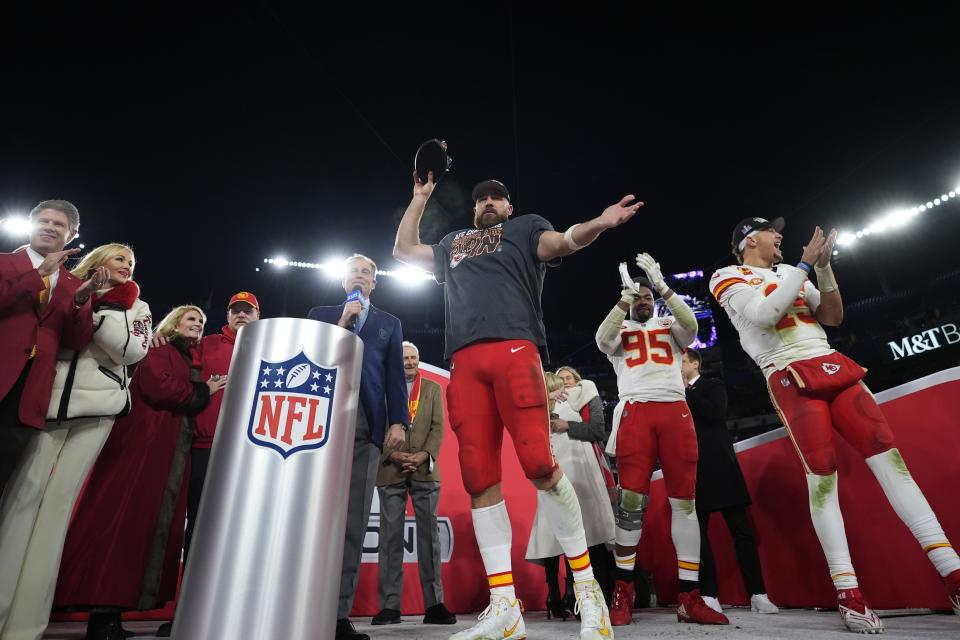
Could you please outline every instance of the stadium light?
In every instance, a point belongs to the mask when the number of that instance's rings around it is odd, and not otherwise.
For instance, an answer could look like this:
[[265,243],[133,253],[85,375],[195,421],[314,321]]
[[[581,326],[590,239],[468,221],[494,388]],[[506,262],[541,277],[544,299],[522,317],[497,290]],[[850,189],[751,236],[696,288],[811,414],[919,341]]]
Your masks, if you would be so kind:
[[[346,272],[345,258],[332,258],[320,263],[301,261],[292,261],[282,257],[264,258],[263,263],[280,269],[291,268],[317,270],[322,272],[327,277],[333,280],[340,280]],[[396,270],[383,269],[378,270],[378,275],[396,279],[400,283],[408,285],[416,285],[424,281],[433,279],[433,275],[425,271],[411,267],[399,266]]]
[[410,267],[400,267],[399,269],[393,270],[386,270],[378,271],[379,275],[383,275],[394,278],[400,283],[405,285],[414,286],[420,285],[424,282],[433,278],[432,274],[430,274],[422,270]]
[[[836,244],[837,248],[853,246],[858,240],[874,234],[882,234],[888,231],[902,227],[911,222],[919,215],[957,198],[960,193],[959,187],[921,204],[892,211],[873,221],[867,226],[856,231],[842,231],[838,233]],[[839,251],[835,251],[833,255],[839,255]]]
[[31,225],[30,221],[27,217],[20,215],[11,215],[4,218],[0,219],[0,224],[5,234],[15,237],[29,236],[31,229]]
[[330,279],[338,280],[342,279],[346,272],[345,258],[339,257],[335,257],[327,260],[323,263],[316,266],[316,268],[322,269]]

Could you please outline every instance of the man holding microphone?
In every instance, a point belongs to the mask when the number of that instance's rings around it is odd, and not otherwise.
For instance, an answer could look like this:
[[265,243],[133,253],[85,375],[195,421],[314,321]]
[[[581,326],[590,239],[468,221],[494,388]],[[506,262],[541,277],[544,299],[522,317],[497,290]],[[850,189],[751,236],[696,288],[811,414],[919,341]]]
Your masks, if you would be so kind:
[[364,341],[364,348],[359,407],[355,435],[339,600],[336,640],[369,640],[369,635],[356,632],[348,618],[358,582],[363,541],[370,513],[381,448],[400,449],[405,446],[405,433],[409,423],[407,399],[408,395],[403,366],[402,331],[399,319],[371,305],[370,296],[376,285],[377,265],[367,256],[356,254],[346,259],[346,269],[342,284],[348,297],[342,305],[316,307],[310,310],[307,318],[340,326],[357,334]]

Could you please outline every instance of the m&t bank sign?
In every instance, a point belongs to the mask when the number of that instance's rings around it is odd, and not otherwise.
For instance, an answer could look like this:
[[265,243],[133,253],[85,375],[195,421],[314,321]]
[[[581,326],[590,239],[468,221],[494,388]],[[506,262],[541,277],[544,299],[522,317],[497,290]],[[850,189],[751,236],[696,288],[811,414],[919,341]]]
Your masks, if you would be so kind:
[[898,341],[888,342],[894,361],[913,356],[960,342],[960,333],[956,323],[947,323],[940,326],[929,329],[913,335],[904,337]]

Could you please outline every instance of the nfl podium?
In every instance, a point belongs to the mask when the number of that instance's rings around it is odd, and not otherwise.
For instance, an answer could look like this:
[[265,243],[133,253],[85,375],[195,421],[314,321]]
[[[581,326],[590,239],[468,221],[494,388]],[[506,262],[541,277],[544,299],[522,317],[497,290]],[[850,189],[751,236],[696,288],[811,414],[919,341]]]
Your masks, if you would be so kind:
[[172,636],[181,640],[252,638],[314,639],[334,636],[353,444],[363,353],[363,342],[354,334],[339,327],[306,319],[279,318],[262,320],[241,328],[232,359],[190,554],[175,615]]

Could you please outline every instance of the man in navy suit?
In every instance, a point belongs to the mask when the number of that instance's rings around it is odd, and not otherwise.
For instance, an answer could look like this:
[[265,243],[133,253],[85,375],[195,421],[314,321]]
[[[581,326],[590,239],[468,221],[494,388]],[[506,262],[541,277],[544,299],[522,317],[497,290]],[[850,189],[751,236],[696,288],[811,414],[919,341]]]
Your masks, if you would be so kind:
[[370,513],[381,447],[398,450],[405,446],[405,432],[408,427],[407,389],[403,367],[402,332],[400,320],[370,304],[370,295],[376,284],[377,267],[372,259],[356,253],[346,260],[343,288],[349,294],[359,289],[359,299],[335,306],[322,306],[311,309],[307,318],[337,325],[353,331],[364,341],[364,350],[360,394],[360,406],[357,417],[339,600],[336,639],[369,640],[369,635],[356,632],[348,618],[358,582],[363,540]]

